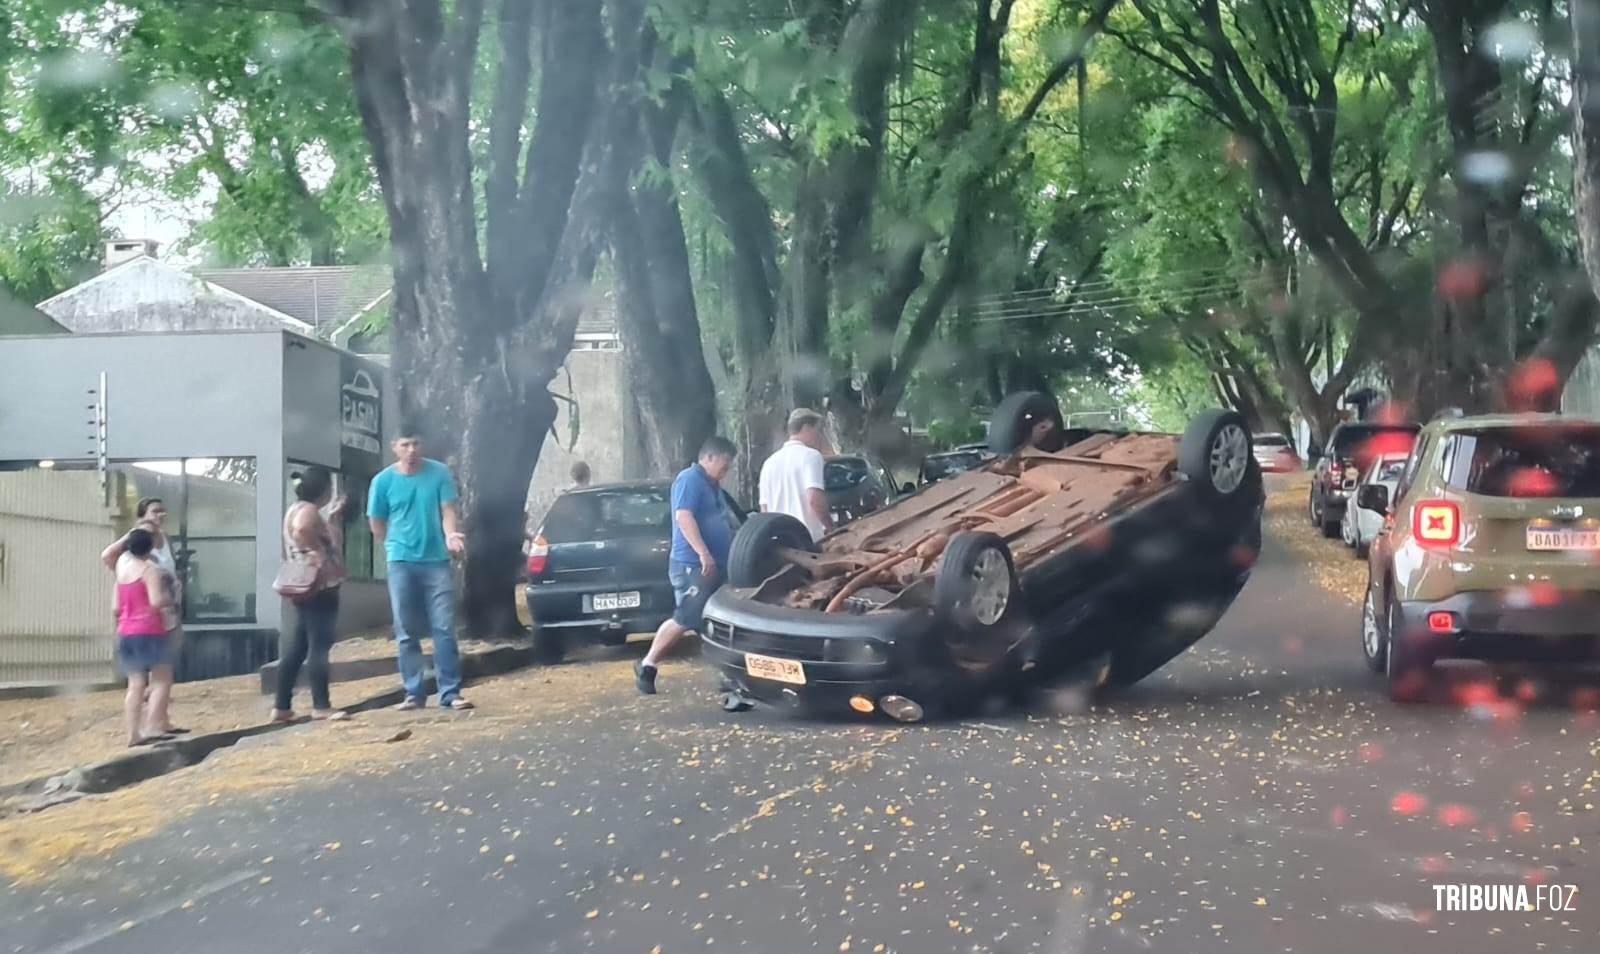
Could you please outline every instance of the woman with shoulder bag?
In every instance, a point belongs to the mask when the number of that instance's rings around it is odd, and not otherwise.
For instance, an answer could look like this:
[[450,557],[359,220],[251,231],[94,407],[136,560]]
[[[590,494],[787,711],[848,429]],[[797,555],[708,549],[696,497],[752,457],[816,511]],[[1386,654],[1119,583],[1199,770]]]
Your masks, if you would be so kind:
[[335,638],[342,575],[342,514],[346,501],[343,497],[330,504],[332,484],[328,470],[314,466],[305,470],[295,488],[296,500],[286,514],[283,529],[287,560],[279,575],[279,590],[295,603],[294,637],[279,661],[275,706],[270,719],[285,723],[296,718],[291,706],[294,687],[303,666],[307,670],[312,698],[312,719],[344,720],[349,714],[331,707],[329,683],[329,653]]

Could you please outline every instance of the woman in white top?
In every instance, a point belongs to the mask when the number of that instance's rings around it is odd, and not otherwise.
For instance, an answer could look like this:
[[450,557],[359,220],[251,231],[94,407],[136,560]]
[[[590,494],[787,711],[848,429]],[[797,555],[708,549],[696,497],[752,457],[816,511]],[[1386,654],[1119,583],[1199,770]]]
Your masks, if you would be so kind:
[[[162,530],[167,512],[161,498],[141,498],[136,505],[136,523],[129,533],[136,529],[147,531],[153,539],[153,546],[147,558],[159,571],[167,597],[161,609],[162,621],[166,629],[168,662],[175,667],[182,644],[181,605],[182,588],[170,539]],[[133,559],[127,552],[128,533],[102,551],[102,560],[114,574],[122,572],[126,561]],[[173,727],[165,699],[159,709],[153,714],[159,723],[157,727],[163,734],[174,735],[187,733],[189,729]]]

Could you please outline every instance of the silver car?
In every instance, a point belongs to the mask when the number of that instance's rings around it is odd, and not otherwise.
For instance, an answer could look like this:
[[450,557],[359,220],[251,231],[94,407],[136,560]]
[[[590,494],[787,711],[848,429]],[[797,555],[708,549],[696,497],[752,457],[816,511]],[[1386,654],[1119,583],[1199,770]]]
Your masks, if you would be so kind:
[[1353,548],[1361,558],[1365,558],[1372,540],[1382,531],[1384,515],[1357,505],[1361,487],[1372,485],[1385,487],[1392,499],[1409,456],[1405,454],[1384,454],[1375,459],[1348,498],[1345,514],[1341,522],[1341,536],[1346,545]]

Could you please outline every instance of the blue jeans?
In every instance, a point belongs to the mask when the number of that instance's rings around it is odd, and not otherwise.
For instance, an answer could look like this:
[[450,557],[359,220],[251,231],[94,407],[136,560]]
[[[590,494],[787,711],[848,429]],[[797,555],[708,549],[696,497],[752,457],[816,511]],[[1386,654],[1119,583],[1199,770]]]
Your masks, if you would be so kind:
[[421,635],[409,625],[423,617],[433,641],[433,662],[441,704],[448,705],[459,695],[461,682],[458,649],[454,629],[454,592],[450,563],[388,562],[387,580],[398,652],[399,668],[407,697],[420,702],[426,699]]

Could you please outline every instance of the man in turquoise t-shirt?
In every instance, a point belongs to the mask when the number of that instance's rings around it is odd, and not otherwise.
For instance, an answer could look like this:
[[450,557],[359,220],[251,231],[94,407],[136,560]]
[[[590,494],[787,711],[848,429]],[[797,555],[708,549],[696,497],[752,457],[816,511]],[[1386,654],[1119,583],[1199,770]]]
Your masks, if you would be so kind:
[[465,537],[458,529],[457,490],[446,464],[421,456],[420,441],[409,429],[392,443],[397,462],[379,473],[369,486],[367,512],[375,541],[382,543],[387,559],[387,577],[400,670],[407,698],[397,708],[405,711],[423,707],[426,697],[421,639],[409,624],[424,613],[433,641],[434,661],[440,704],[458,711],[474,707],[460,695],[461,678],[454,622],[455,600],[450,558],[464,550]]

